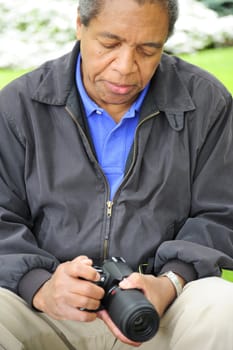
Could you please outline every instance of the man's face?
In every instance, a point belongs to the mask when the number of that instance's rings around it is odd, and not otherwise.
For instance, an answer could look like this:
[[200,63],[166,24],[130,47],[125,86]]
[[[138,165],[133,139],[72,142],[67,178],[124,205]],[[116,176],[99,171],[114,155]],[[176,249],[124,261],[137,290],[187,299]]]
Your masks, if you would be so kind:
[[84,85],[88,94],[98,105],[111,113],[111,111],[126,111],[132,103],[137,97],[140,91],[147,85],[157,68],[160,60],[164,44],[168,34],[168,13],[160,3],[154,4],[147,3],[140,6],[132,0],[114,0],[110,1],[106,0],[103,8],[97,18],[92,19],[87,27],[82,24],[79,17],[77,20],[77,38],[81,40],[82,72]]

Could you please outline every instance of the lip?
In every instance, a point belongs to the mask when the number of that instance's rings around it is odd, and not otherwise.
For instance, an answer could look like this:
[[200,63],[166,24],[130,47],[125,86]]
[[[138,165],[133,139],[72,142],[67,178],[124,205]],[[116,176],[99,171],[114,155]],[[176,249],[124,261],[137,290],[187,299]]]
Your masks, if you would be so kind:
[[120,84],[113,83],[108,81],[105,81],[105,83],[107,87],[112,93],[120,95],[126,95],[130,93],[134,88],[134,85]]

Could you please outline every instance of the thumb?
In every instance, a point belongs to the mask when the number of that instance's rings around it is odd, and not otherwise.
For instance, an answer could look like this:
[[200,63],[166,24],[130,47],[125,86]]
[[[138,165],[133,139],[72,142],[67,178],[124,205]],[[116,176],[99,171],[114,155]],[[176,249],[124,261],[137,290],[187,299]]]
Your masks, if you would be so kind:
[[119,283],[119,287],[123,289],[127,289],[134,288],[134,287],[129,278],[125,278]]

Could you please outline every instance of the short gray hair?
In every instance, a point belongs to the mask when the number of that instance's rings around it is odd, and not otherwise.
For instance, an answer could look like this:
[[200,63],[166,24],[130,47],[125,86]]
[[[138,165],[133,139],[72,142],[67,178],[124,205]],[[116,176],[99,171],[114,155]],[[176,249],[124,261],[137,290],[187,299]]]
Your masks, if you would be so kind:
[[[78,9],[82,24],[86,26],[88,26],[91,20],[92,19],[98,16],[105,3],[105,1],[110,1],[108,0],[79,0],[79,4]],[[160,3],[166,7],[164,8],[167,8],[169,19],[168,37],[171,36],[174,30],[174,27],[177,20],[179,11],[178,6],[178,0],[133,0],[136,2],[140,5],[142,5],[146,3],[146,2],[155,3]]]

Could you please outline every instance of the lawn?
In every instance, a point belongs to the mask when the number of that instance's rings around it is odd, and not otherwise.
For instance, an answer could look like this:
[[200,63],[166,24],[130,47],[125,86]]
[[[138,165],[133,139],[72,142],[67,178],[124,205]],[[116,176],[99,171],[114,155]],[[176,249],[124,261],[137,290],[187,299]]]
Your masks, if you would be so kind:
[[27,70],[18,70],[4,69],[0,69],[0,89],[6,85],[8,83],[14,79],[18,77],[27,72]]
[[226,47],[228,48],[218,49],[206,50],[190,55],[181,55],[181,57],[192,63],[201,67],[207,70],[218,78],[229,90],[233,95],[233,47]]

